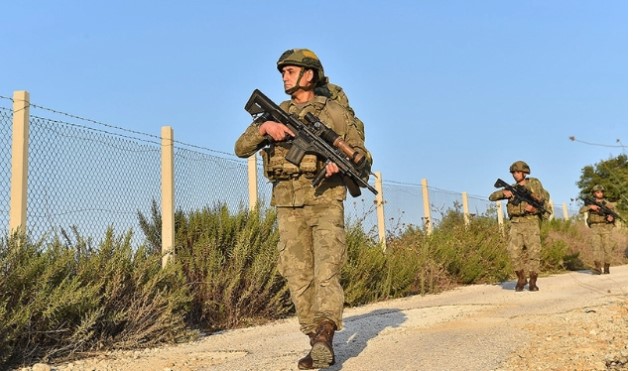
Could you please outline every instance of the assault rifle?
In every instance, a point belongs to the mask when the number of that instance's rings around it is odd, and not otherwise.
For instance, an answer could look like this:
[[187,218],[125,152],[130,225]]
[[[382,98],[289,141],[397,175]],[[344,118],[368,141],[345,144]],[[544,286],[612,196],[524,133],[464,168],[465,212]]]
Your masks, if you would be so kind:
[[623,221],[622,217],[618,214],[612,209],[608,207],[607,206],[605,201],[600,202],[598,201],[593,197],[588,196],[587,198],[581,197],[581,199],[585,205],[595,205],[599,207],[599,209],[598,213],[601,215],[606,216],[610,215],[615,219],[619,219]]
[[[361,170],[365,165],[366,159],[364,155],[351,147],[334,131],[319,121],[319,119],[311,113],[305,115],[306,123],[302,122],[298,117],[288,114],[259,90],[255,89],[245,106],[245,110],[253,116],[255,122],[275,121],[284,124],[296,135],[286,140],[291,146],[286,156],[286,160],[298,166],[306,153],[314,154],[324,159],[326,163],[331,162],[336,164],[351,195],[355,198],[361,194],[360,186],[365,187],[377,195],[377,191],[363,178]],[[312,182],[312,186],[318,186],[325,177],[325,166],[316,175]],[[273,140],[268,138],[269,142]]]
[[518,186],[513,186],[498,178],[494,185],[497,188],[503,188],[512,192],[514,198],[511,202],[516,205],[523,201],[538,209],[542,213],[549,213],[544,206],[544,202],[535,198],[529,190],[523,186],[517,185]]

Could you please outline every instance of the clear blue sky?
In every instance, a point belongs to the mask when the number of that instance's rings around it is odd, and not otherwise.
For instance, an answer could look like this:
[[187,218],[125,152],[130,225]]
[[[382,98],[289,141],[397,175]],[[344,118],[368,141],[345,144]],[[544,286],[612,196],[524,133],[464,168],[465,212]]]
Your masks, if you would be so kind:
[[628,152],[627,81],[627,1],[556,0],[514,1],[503,0],[313,1],[176,1],[150,0],[67,1],[22,0],[2,3],[0,29],[4,46],[0,60],[0,95],[11,97],[15,90],[28,90],[34,104],[132,130],[158,135],[163,124],[173,126],[176,140],[232,155],[234,142],[251,120],[242,107],[256,87],[278,102],[286,98],[275,62],[284,50],[303,46],[317,52],[331,81],[344,87],[358,116],[365,122],[367,145],[374,155],[374,169],[381,171],[385,180],[416,184],[425,177],[431,187],[488,197],[498,176],[510,183],[509,164],[520,159],[530,163],[533,176],[540,178],[557,205],[578,195],[577,183],[582,167]]

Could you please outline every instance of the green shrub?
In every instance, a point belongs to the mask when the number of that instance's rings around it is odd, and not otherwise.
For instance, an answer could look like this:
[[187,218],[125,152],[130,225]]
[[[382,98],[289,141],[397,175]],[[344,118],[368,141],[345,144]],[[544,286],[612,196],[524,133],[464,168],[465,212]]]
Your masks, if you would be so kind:
[[176,341],[190,338],[191,334],[186,328],[184,320],[190,300],[183,278],[176,269],[160,269],[160,256],[150,254],[143,247],[133,250],[130,244],[131,233],[118,237],[109,228],[104,239],[96,248],[75,231],[75,241],[71,241],[67,234],[65,243],[58,239],[46,245],[41,241],[34,243],[24,236],[9,236],[0,241],[0,261],[2,274],[0,278],[0,366],[14,365],[34,360],[63,359],[72,357],[78,352],[107,348],[145,347],[167,341]]
[[541,259],[541,271],[547,271],[554,272],[562,270],[565,268],[565,259],[570,256],[569,246],[563,240],[547,240],[542,244]]
[[432,258],[451,275],[456,282],[460,284],[489,283],[498,282],[506,278],[510,270],[507,256],[505,239],[501,233],[498,225],[494,219],[487,217],[472,217],[468,226],[464,224],[463,219],[459,219],[455,210],[436,227],[429,238]]
[[366,237],[359,223],[349,226],[346,230],[347,254],[347,262],[344,266],[342,272],[341,283],[345,292],[345,299],[347,304],[353,306],[361,305],[369,302],[379,300],[381,296],[381,287],[385,278],[384,274],[386,263],[386,258],[381,248]]
[[[276,271],[279,239],[274,209],[231,212],[222,204],[186,213],[178,210],[175,215],[176,231],[175,256],[174,262],[161,269],[161,214],[155,201],[148,218],[139,213],[139,222],[146,238],[146,246],[131,247],[131,232],[117,237],[111,228],[98,245],[80,235],[76,228],[49,243],[30,241],[27,237],[15,235],[0,240],[0,369],[31,361],[72,359],[80,352],[103,349],[144,347],[190,339],[202,331],[213,331],[256,324],[288,316],[294,312],[286,284]],[[457,207],[445,214],[429,236],[422,227],[407,225],[388,232],[386,250],[377,240],[374,230],[365,233],[359,221],[347,223],[346,233],[348,256],[341,278],[347,305],[356,306],[372,302],[416,294],[436,293],[463,284],[498,283],[513,275],[507,256],[508,223],[500,227],[492,214],[470,218],[470,223],[465,226],[462,212]],[[542,269],[544,273],[583,268],[585,260],[590,259],[589,231],[582,221],[551,220],[542,222]],[[614,264],[626,262],[627,230],[616,230],[617,249]]]
[[251,212],[242,210],[232,215],[225,204],[192,212],[186,215],[180,214],[176,228],[176,261],[183,271],[193,296],[192,308],[188,317],[191,324],[205,330],[212,331],[249,325],[266,320],[287,316],[293,309],[285,282],[276,272],[278,232],[276,227],[274,210],[268,210],[262,214],[259,209]]

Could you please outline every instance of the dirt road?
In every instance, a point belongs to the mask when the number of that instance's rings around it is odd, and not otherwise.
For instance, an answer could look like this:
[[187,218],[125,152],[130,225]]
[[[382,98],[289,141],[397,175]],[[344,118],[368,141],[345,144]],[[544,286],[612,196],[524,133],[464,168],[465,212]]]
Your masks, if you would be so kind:
[[[416,296],[345,310],[345,328],[335,335],[336,364],[327,370],[589,370],[628,369],[628,353],[628,265],[611,268],[612,274],[596,276],[584,271],[539,278],[540,292],[514,292],[515,281],[494,285],[479,285],[464,287],[436,295]],[[299,333],[295,317],[264,326],[230,331],[206,337],[197,342],[133,352],[114,352],[70,364],[52,366],[55,370],[296,370],[296,363],[309,349],[307,337]]]

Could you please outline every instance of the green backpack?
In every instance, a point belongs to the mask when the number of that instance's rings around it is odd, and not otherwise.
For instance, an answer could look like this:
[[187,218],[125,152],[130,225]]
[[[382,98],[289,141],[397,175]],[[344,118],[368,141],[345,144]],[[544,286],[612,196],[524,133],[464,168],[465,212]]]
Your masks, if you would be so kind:
[[317,95],[324,96],[328,98],[336,101],[348,109],[354,120],[354,124],[359,132],[360,136],[363,141],[365,140],[364,123],[356,116],[354,111],[352,107],[350,106],[349,101],[345,93],[341,87],[335,84],[329,82],[326,77],[326,84],[320,86],[314,89]]

